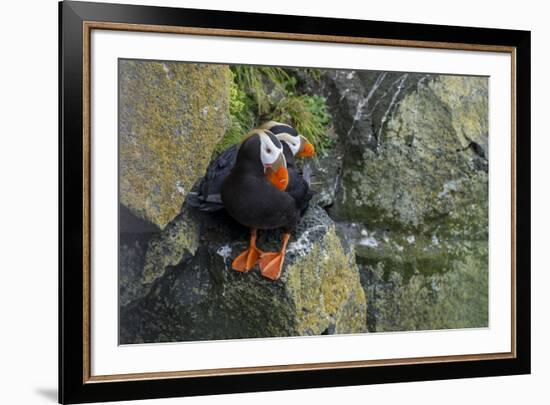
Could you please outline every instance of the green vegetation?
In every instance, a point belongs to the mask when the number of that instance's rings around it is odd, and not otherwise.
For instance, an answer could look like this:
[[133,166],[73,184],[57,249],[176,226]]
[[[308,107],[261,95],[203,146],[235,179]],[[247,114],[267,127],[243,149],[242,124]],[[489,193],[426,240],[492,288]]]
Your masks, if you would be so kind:
[[255,124],[254,116],[252,112],[252,101],[243,90],[241,87],[237,86],[235,78],[236,77],[235,73],[231,72],[232,79],[230,84],[229,95],[229,114],[230,121],[229,126],[222,140],[216,145],[215,152],[219,153],[221,152],[230,146],[239,142],[242,138]]
[[293,126],[299,133],[303,135],[319,149],[323,150],[331,146],[331,140],[326,134],[326,130],[331,121],[331,117],[326,110],[326,101],[324,97],[303,95],[289,95],[280,101],[273,112],[273,120],[283,122]]
[[275,67],[231,66],[233,82],[230,89],[230,125],[222,140],[216,147],[216,151],[220,152],[229,146],[240,141],[248,131],[268,120],[273,120],[286,123],[294,127],[320,150],[325,150],[331,146],[331,141],[327,134],[327,129],[331,122],[331,118],[327,111],[325,98],[315,95],[303,94],[299,89],[299,81],[298,74],[316,81],[320,79],[320,71],[316,69],[295,69],[291,70]]
[[295,81],[284,69],[275,67],[232,66],[231,69],[234,74],[234,79],[235,83],[243,92],[247,93],[256,104],[255,109],[256,114],[263,115],[271,113],[273,101],[270,92],[274,91],[278,92],[285,91],[288,86],[294,87]]

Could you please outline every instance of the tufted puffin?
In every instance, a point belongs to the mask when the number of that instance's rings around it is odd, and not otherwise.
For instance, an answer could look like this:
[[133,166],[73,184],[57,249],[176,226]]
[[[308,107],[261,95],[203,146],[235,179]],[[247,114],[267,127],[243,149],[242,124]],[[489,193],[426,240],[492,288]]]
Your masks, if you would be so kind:
[[[251,229],[249,248],[237,256],[232,263],[232,268],[237,271],[244,272],[249,271],[259,262],[261,274],[268,279],[277,280],[280,276],[290,232],[294,229],[299,218],[299,210],[295,200],[290,194],[285,192],[288,182],[288,174],[282,144],[269,130],[257,129],[251,132],[239,148],[235,164],[229,174],[221,184],[221,199],[227,211],[235,220]],[[280,252],[263,252],[256,247],[256,237],[258,229],[265,230],[283,228],[282,248]]]
[[[315,152],[313,145],[304,137],[298,134],[294,128],[286,124],[271,121],[263,124],[261,128],[272,131],[282,143],[289,176],[289,184],[286,190],[299,202],[300,210],[303,215],[313,194],[309,189],[308,183],[303,179],[302,175],[295,165],[294,156],[303,157],[312,157]],[[231,170],[235,163],[237,156],[239,144],[231,146],[219,155],[208,167],[205,174],[198,187],[198,192],[189,194],[189,203],[202,211],[213,212],[223,209],[220,192],[222,183]]]

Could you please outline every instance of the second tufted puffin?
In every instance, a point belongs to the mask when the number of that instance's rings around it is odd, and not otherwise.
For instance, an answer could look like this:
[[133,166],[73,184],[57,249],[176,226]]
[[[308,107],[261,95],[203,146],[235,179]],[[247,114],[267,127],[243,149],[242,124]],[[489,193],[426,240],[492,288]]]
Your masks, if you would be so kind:
[[[288,183],[288,174],[282,145],[278,139],[268,130],[257,129],[252,132],[239,147],[236,161],[231,171],[223,181],[221,187],[221,199],[227,211],[235,220],[251,229],[249,248],[236,257],[232,263],[232,269],[243,272],[250,270],[259,262],[262,276],[272,280],[277,280],[280,276],[290,232],[294,229],[299,218],[299,211],[295,199],[288,193],[284,191]],[[258,229],[264,230],[282,228],[284,233],[280,252],[263,252],[256,247],[256,235]]]
[[292,195],[296,202],[300,211],[300,215],[303,216],[309,205],[309,203],[314,193],[310,190],[309,183],[295,164],[294,156],[301,157],[312,157],[315,153],[314,147],[304,136],[300,135],[292,126],[274,121],[269,121],[260,127],[270,130],[282,144],[289,174],[289,183],[285,191]]

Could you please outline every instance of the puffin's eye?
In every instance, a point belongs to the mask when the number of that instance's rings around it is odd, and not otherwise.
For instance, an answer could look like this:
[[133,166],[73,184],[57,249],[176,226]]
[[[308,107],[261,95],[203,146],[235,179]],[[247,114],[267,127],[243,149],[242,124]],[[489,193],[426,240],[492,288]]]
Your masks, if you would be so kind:
[[269,148],[267,148],[266,151],[268,154],[271,154],[272,150]]

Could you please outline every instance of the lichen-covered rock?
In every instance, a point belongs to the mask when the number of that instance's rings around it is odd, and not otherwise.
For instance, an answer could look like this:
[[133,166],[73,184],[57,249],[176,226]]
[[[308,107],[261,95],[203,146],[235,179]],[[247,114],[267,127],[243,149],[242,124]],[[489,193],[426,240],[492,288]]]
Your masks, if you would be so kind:
[[488,326],[488,273],[485,268],[488,256],[486,244],[476,244],[471,246],[471,254],[447,262],[447,267],[440,267],[437,272],[429,273],[415,272],[411,274],[387,269],[383,262],[367,264],[359,258],[360,271],[365,292],[369,299],[367,322],[369,331],[374,332],[448,329],[457,328],[479,328]]
[[[201,223],[200,242],[194,256],[185,256],[175,265],[165,262],[164,273],[153,282],[147,295],[121,308],[121,343],[132,343],[310,335],[366,332],[366,303],[353,253],[345,250],[336,234],[334,223],[320,207],[311,207],[292,236],[288,248],[282,277],[276,283],[263,278],[256,269],[244,274],[230,270],[231,260],[248,245],[248,230],[237,225],[223,213],[211,215],[201,213],[194,219]],[[280,233],[276,231],[260,232],[258,244],[263,250],[277,250],[280,246]],[[171,223],[164,231],[173,227]],[[184,217],[177,217],[176,223]],[[175,225],[174,229],[184,229]]]
[[334,204],[335,196],[339,186],[341,175],[343,156],[342,144],[336,141],[337,137],[333,128],[329,128],[328,135],[330,138],[335,140],[331,147],[324,151],[319,151],[313,159],[302,159],[298,160],[299,163],[310,168],[311,172],[311,181],[310,187],[314,192],[312,199],[312,204],[316,204],[322,207],[328,207]]
[[411,232],[405,233],[380,229],[368,230],[363,223],[341,223],[337,225],[339,234],[345,243],[355,246],[356,256],[362,283],[368,302],[367,323],[369,332],[419,330],[484,327],[488,326],[488,245],[486,239],[464,239],[459,236],[436,236],[428,237],[424,234]]
[[175,266],[189,257],[193,256],[198,248],[199,240],[199,225],[192,213],[185,209],[171,222],[167,225],[163,231],[151,239],[148,245],[143,266],[142,283],[149,284],[161,277],[169,266]]
[[120,60],[119,65],[119,89],[120,195],[121,203],[132,211],[134,215],[148,221],[161,229],[177,215],[186,196],[197,179],[202,176],[217,142],[222,138],[229,123],[229,87],[231,79],[228,66],[128,60]]
[[[372,225],[418,228],[434,220],[439,222],[461,206],[473,205],[481,210],[480,219],[486,215],[484,204],[487,200],[487,147],[488,141],[487,78],[366,72],[357,72],[357,87],[350,86],[343,99],[350,103],[356,103],[355,114],[341,120],[340,125],[348,128],[341,139],[347,149],[343,165],[343,178],[333,213],[338,218],[362,221]],[[333,83],[340,83],[337,73]]]
[[119,299],[120,305],[126,305],[136,299],[145,295],[148,291],[148,287],[142,283],[142,273],[147,245],[151,235],[140,235],[124,233],[120,235],[119,242]]
[[189,209],[184,205],[181,213],[161,231],[131,214],[129,210],[121,205],[121,222],[119,266],[119,290],[121,305],[127,305],[134,300],[144,297],[150,290],[154,281],[163,276],[167,268],[177,265],[192,257],[197,250],[199,243],[199,221],[194,211]]
[[327,97],[343,154],[342,175],[330,213],[337,221],[339,236],[355,248],[362,282],[369,303],[368,320],[369,331],[413,330],[488,326],[488,300],[488,78],[476,77],[380,72],[331,71],[324,74],[319,90]]

